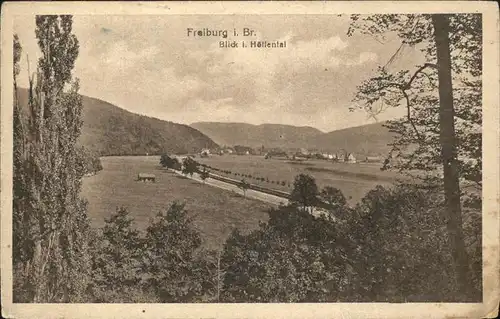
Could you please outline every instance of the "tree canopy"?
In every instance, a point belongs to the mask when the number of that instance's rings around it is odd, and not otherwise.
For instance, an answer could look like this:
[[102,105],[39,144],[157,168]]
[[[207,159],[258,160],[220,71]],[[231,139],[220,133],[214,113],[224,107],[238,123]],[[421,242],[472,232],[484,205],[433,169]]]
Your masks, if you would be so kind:
[[290,201],[291,203],[300,205],[304,207],[308,207],[316,205],[318,200],[318,188],[315,180],[312,176],[305,174],[301,174],[296,176],[294,182],[292,191],[290,195]]
[[[24,119],[16,98],[14,126],[14,146],[16,150],[14,162],[13,230],[13,256],[15,289],[14,300],[18,302],[76,302],[85,300],[85,291],[90,278],[90,263],[88,235],[90,226],[86,211],[86,202],[80,198],[81,181],[83,173],[81,169],[82,155],[76,144],[82,124],[82,105],[81,98],[78,94],[78,80],[72,79],[72,70],[79,51],[79,43],[72,31],[72,16],[64,15],[41,15],[36,17],[36,27],[35,34],[42,54],[38,61],[38,68],[34,76],[30,74],[28,108],[28,120]],[[14,59],[19,59],[20,46],[14,37]]]

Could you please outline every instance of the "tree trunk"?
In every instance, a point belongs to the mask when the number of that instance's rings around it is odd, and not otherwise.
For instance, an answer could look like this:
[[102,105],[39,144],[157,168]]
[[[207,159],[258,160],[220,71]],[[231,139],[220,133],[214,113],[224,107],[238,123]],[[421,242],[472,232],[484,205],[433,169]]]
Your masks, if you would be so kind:
[[454,125],[454,113],[452,83],[450,50],[449,41],[449,25],[448,16],[444,14],[436,14],[432,16],[437,53],[437,59],[439,82],[439,100],[440,104],[439,115],[441,152],[443,163],[444,191],[445,199],[445,208],[449,238],[457,283],[461,293],[466,297],[470,283],[468,280],[468,258],[465,246],[462,223],[459,177],[457,157],[456,135]]

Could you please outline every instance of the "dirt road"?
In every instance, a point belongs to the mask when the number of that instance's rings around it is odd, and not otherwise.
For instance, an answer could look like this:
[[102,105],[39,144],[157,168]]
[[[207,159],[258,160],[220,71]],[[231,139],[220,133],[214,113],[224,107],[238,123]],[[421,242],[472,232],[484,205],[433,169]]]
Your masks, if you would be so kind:
[[[285,205],[288,204],[288,200],[284,198],[277,196],[254,190],[248,189],[246,192],[246,197],[255,199],[278,206],[281,204]],[[221,181],[210,178],[205,180],[205,184],[227,190],[242,195],[244,195],[242,190],[235,185],[231,184]],[[194,173],[191,177],[190,175],[185,176],[179,171],[174,171],[176,174],[181,175],[196,181],[203,183],[203,181],[198,173]],[[325,213],[325,211],[314,207],[312,214],[318,216]]]

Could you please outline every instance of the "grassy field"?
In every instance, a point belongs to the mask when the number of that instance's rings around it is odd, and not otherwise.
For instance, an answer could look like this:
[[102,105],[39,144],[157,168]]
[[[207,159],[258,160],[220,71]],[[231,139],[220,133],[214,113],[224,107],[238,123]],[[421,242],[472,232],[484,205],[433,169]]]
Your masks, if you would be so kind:
[[[237,228],[244,232],[258,227],[258,222],[267,220],[267,211],[270,205],[260,201],[241,197],[228,191],[205,185],[163,170],[159,166],[159,157],[153,156],[145,157],[138,156],[134,157],[107,157],[101,158],[103,170],[94,176],[84,178],[82,194],[89,202],[89,214],[94,227],[102,227],[105,218],[115,211],[117,207],[127,207],[135,221],[135,226],[140,230],[144,230],[153,216],[159,211],[168,208],[173,201],[186,202],[186,208],[191,214],[196,215],[196,226],[202,234],[205,246],[211,248],[220,248],[227,236],[233,228]],[[156,175],[157,179],[156,183],[144,183],[135,181],[138,173],[151,173]]]
[[[390,185],[400,176],[393,172],[380,171],[381,164],[371,164],[359,163],[355,164],[343,163],[337,163],[321,160],[309,160],[300,162],[281,159],[265,159],[261,156],[247,156],[229,155],[219,156],[215,155],[207,158],[195,158],[198,162],[206,164],[219,169],[231,171],[231,174],[216,172],[215,173],[237,179],[242,179],[242,175],[235,175],[235,173],[241,174],[252,175],[252,178],[245,177],[249,182],[255,184],[274,189],[290,192],[293,186],[293,181],[296,175],[303,173],[308,174],[314,177],[319,187],[330,186],[339,188],[349,200],[351,204],[357,203],[366,193],[377,185]],[[270,181],[259,181],[254,177],[264,177]],[[285,185],[281,184],[284,180]]]

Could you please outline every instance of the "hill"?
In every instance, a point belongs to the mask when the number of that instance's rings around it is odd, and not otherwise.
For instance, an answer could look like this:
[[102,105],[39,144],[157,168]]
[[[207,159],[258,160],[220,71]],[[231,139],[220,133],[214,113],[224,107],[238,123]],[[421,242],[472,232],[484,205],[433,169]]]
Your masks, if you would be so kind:
[[243,145],[258,148],[263,145],[267,148],[287,148],[302,147],[296,145],[306,145],[307,141],[314,137],[320,136],[323,132],[314,128],[305,126],[301,127],[277,124],[267,124],[255,125],[244,123],[199,122],[191,124],[191,127],[195,128],[211,138],[220,145]]
[[[94,98],[82,95],[83,109],[83,125],[79,143],[92,151],[102,155],[130,155],[159,154],[163,152],[178,153],[197,152],[206,147],[211,148],[218,147],[214,141],[199,131],[187,125],[179,124],[129,112],[110,103]],[[28,93],[26,89],[19,89],[19,99],[22,106],[26,106]]]
[[343,150],[362,156],[373,155],[386,155],[390,148],[388,145],[392,140],[394,135],[387,128],[383,126],[384,122],[348,128],[325,133],[311,127],[298,127],[289,125],[271,124],[254,125],[243,123],[198,122],[190,125],[202,132],[220,145],[245,145],[257,148],[263,145],[267,148],[275,148],[290,149],[305,148],[311,150],[316,150],[322,152],[337,152]]
[[344,150],[347,152],[351,152],[357,155],[386,155],[389,151],[391,147],[387,145],[393,141],[394,133],[389,132],[389,129],[383,126],[386,122],[383,122],[365,125],[338,130],[336,130],[313,138],[308,141],[309,146],[328,152],[335,152],[340,150]]

